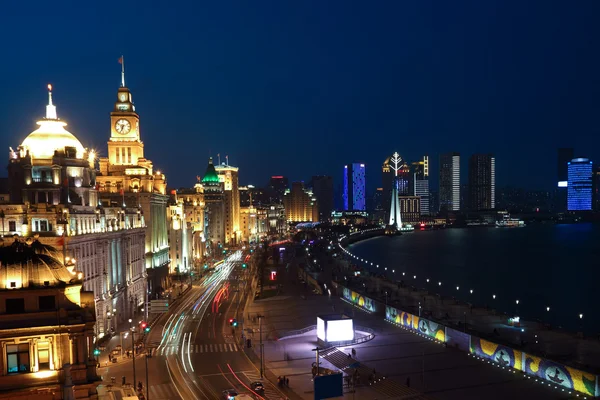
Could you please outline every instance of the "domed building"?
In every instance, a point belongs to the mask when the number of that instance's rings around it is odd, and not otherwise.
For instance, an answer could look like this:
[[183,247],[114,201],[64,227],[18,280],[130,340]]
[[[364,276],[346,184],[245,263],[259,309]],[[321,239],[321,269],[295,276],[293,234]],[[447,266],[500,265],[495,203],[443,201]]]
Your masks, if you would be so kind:
[[11,149],[9,156],[10,202],[35,204],[40,203],[56,205],[60,203],[67,203],[84,206],[97,205],[95,162],[95,153],[85,149],[77,138],[71,133],[65,129],[66,123],[58,118],[56,108],[52,100],[52,87],[48,85],[48,94],[49,98],[45,117],[37,122],[38,128],[29,134],[15,152]]
[[83,276],[81,272],[76,271],[73,263],[62,264],[58,250],[33,239],[20,239],[7,246],[0,242],[0,346],[6,354],[0,358],[0,391],[13,393],[12,398],[20,398],[18,390],[26,390],[28,397],[39,399],[56,399],[55,393],[62,393],[62,398],[94,398],[99,380],[96,373],[96,362],[92,353],[95,316],[93,293],[82,290]]
[[[51,85],[49,88],[45,117],[37,122],[38,128],[25,137],[21,145],[9,152],[8,173],[8,201],[0,202],[0,226],[4,244],[37,238],[41,243],[55,247],[61,253],[57,258],[64,262],[68,257],[76,259],[81,269],[84,289],[92,292],[97,312],[96,318],[95,335],[98,340],[121,325],[128,325],[128,319],[138,317],[146,309],[145,232],[145,220],[140,203],[128,206],[121,202],[99,202],[95,152],[84,147],[74,134],[66,130],[67,124],[58,118],[56,107],[53,103]],[[54,269],[50,263],[47,268],[34,271],[42,282],[68,282],[63,270]],[[10,273],[11,268],[21,271],[19,263],[17,267],[6,267],[0,273]],[[22,278],[14,281],[23,281],[24,288],[32,280]],[[30,276],[31,268],[27,267],[23,276]]]

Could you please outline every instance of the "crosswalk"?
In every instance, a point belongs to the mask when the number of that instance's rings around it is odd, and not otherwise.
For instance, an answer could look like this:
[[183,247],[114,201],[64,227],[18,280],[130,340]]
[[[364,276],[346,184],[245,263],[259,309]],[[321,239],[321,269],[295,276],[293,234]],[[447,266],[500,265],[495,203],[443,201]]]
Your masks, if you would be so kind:
[[[212,344],[196,344],[190,345],[189,350],[189,354],[210,353],[215,353],[236,352],[241,350],[235,343],[214,343]],[[180,346],[164,346],[159,351],[159,355],[166,356],[172,355],[179,354],[180,350]],[[186,346],[183,350],[187,355],[188,349]]]
[[150,387],[150,398],[154,400],[170,400],[179,399],[180,397],[177,392],[173,383],[164,383],[166,384],[152,385]]
[[261,379],[259,373],[255,371],[250,372],[246,372],[242,373],[249,379],[250,383],[258,381],[264,382],[263,383],[265,390],[263,397],[266,399],[271,400],[284,399],[281,393],[276,390],[266,379]]

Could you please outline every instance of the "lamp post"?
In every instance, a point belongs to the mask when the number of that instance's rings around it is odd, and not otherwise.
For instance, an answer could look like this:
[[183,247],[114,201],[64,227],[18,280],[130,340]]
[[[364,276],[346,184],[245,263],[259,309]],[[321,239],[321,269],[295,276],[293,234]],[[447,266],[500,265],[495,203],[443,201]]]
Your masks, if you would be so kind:
[[152,351],[149,347],[146,351],[145,362],[146,383],[146,400],[149,400],[149,386],[148,367],[148,358],[151,354],[151,350]]
[[131,335],[132,351],[133,361],[132,366],[133,364],[133,386],[135,389],[137,380],[136,379],[135,357],[135,350],[134,335],[135,329],[132,325],[132,319],[129,319]]
[[319,351],[320,351],[319,347],[315,347],[317,348],[312,349],[312,351],[316,351],[316,370],[315,379],[318,375],[319,376],[320,369],[319,368]]
[[259,320],[259,340],[260,346],[259,344],[260,360],[260,372],[261,380],[263,377],[263,368],[264,370],[263,363],[264,363],[263,358],[263,353],[262,332],[262,318],[264,318],[264,316],[260,315],[256,315]]

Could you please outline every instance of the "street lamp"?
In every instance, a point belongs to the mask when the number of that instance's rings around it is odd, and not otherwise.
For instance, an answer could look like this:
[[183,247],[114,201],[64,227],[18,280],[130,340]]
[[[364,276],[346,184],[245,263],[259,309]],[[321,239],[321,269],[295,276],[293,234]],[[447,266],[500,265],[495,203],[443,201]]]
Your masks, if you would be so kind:
[[132,351],[133,361],[132,366],[133,364],[133,386],[135,389],[137,382],[136,378],[135,359],[136,354],[135,350],[134,335],[135,329],[132,325],[132,320],[130,317],[129,321],[130,325],[131,337]]

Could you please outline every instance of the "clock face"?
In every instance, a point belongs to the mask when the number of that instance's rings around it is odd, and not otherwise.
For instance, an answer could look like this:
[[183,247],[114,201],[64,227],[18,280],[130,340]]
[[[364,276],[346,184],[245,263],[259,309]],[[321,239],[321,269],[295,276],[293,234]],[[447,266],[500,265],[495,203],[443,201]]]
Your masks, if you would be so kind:
[[120,119],[116,121],[115,125],[115,129],[118,133],[122,134],[126,134],[129,133],[131,129],[131,125],[129,121],[125,119]]
[[120,101],[125,102],[127,98],[127,97],[126,93],[121,93],[119,97]]

